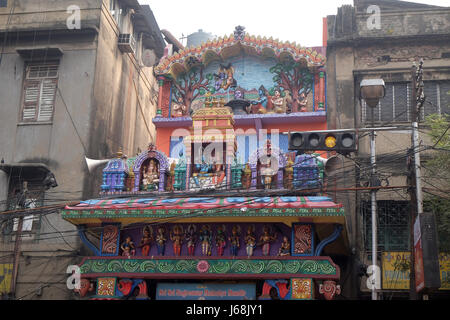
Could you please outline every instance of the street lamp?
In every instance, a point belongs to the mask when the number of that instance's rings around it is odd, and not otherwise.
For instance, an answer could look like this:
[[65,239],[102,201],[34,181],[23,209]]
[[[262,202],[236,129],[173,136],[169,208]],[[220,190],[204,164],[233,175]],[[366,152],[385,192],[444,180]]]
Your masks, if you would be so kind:
[[[367,105],[371,108],[372,116],[372,128],[374,128],[374,109],[378,104],[380,99],[384,98],[385,94],[385,84],[383,79],[367,79],[361,81],[360,88],[360,99],[365,101]],[[372,240],[372,271],[377,266],[377,215],[376,190],[372,188],[371,193]],[[374,130],[371,130],[371,140],[370,144],[371,154],[371,166],[372,172],[370,182],[370,187],[375,187],[379,186],[376,177],[376,157],[375,138],[376,134]],[[375,285],[372,285],[372,300],[376,300],[378,299]],[[374,274],[376,279],[379,275]],[[374,280],[377,284],[378,281]],[[379,268],[375,269],[379,271]]]

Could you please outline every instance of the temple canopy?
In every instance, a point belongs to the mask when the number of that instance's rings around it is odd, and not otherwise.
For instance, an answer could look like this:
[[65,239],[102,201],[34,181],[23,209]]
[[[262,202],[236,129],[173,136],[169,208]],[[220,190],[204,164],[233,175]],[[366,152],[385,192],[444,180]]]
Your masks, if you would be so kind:
[[321,240],[332,234],[334,224],[344,225],[342,236],[334,243],[330,244],[327,248],[328,254],[348,254],[348,242],[345,224],[345,212],[342,205],[334,203],[330,198],[321,196],[281,196],[279,197],[210,197],[170,198],[162,199],[158,197],[146,198],[95,199],[81,202],[74,206],[67,206],[62,212],[63,218],[76,225],[100,225],[105,222],[111,223],[120,222],[123,226],[145,223],[160,223],[169,221],[173,223],[193,223],[240,222],[245,223],[249,222],[274,223],[281,222],[288,226],[300,222],[316,223],[316,232]]

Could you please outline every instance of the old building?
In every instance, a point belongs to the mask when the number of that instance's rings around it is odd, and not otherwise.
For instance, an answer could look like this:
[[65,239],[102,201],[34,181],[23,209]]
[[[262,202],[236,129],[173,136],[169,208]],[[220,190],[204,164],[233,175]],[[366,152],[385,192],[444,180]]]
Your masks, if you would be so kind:
[[[432,113],[450,114],[450,8],[433,6],[402,1],[382,0],[377,1],[355,0],[353,6],[346,5],[339,8],[336,16],[328,16],[327,67],[328,79],[327,83],[328,121],[329,128],[355,128],[377,126],[399,126],[411,124],[411,66],[423,57],[426,102],[420,113],[420,135],[423,145],[430,145],[423,122],[424,117]],[[406,188],[377,191],[378,217],[378,260],[380,264],[410,250],[410,226],[409,195]],[[408,186],[406,158],[407,149],[411,147],[411,130],[395,130],[389,132],[378,131],[376,138],[377,167],[383,186]],[[360,261],[370,266],[371,246],[370,193],[366,191],[344,193],[341,201],[350,209],[352,220],[349,234],[351,246],[355,249],[354,267],[357,271]],[[357,168],[352,160],[345,163],[346,174],[341,177],[338,183],[342,185],[366,187],[370,178],[369,135],[360,135],[359,150],[356,156]],[[386,95],[372,112],[365,102],[359,100],[359,90],[362,79],[383,78],[386,84]],[[383,295],[387,299],[393,295],[408,297],[409,273],[395,272],[396,279],[383,271],[382,283]],[[358,280],[356,271],[354,277],[355,284],[361,280],[362,296],[369,296],[364,277]],[[426,152],[421,152],[422,164],[431,155]]]
[[[156,112],[158,85],[153,74],[153,67],[164,54],[165,43],[149,6],[140,6],[137,0],[95,0],[67,1],[2,0],[0,4],[0,136],[0,210],[12,210],[25,207],[30,208],[89,198],[97,194],[100,185],[101,170],[88,170],[85,159],[111,159],[119,149],[132,156],[147,147],[148,141],[155,141],[155,129],[151,121]],[[2,243],[1,247],[2,293],[12,292],[16,298],[69,298],[70,294],[59,289],[65,288],[66,269],[80,254],[80,243],[72,225],[62,220],[55,210],[45,212],[41,210],[29,218],[24,218],[21,246],[15,251],[17,222],[10,213],[1,216]],[[10,281],[14,262],[19,257],[17,281]],[[24,181],[28,192],[23,194]],[[19,195],[25,198],[19,203]]]

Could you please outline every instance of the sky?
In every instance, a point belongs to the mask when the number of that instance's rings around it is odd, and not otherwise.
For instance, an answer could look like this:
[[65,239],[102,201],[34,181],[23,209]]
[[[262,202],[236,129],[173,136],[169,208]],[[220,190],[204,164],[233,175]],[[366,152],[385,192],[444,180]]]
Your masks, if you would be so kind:
[[[353,0],[314,0],[310,1],[302,0],[226,0],[222,1],[206,0],[139,0],[140,3],[150,5],[160,28],[168,30],[178,39],[198,31],[200,28],[204,31],[221,37],[232,34],[236,26],[240,25],[244,26],[250,35],[271,37],[284,41],[295,42],[305,47],[322,46],[322,19],[328,15],[333,15],[337,14],[337,8],[345,4],[353,4]],[[443,6],[450,6],[450,0],[409,0],[412,2]],[[186,44],[186,40],[183,40],[182,44]]]

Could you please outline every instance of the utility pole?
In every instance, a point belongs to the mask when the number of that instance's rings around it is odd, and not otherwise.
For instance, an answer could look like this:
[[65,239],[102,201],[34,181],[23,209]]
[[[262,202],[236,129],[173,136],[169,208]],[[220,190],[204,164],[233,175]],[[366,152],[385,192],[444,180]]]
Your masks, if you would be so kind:
[[423,88],[423,60],[421,59],[418,67],[414,64],[411,71],[412,82],[411,107],[412,132],[411,136],[412,148],[412,155],[409,156],[410,181],[412,185],[410,189],[411,208],[410,213],[410,245],[411,249],[410,260],[410,300],[417,300],[418,296],[415,287],[415,271],[414,242],[414,224],[416,217],[421,215],[423,212],[423,200],[421,180],[421,174],[419,144],[419,139],[418,124],[420,111],[424,103],[425,99]]
[[[377,205],[376,194],[377,190],[374,189],[370,191],[371,197],[371,202],[372,238],[372,266],[378,266],[377,261],[377,250],[378,252],[377,243]],[[376,179],[377,175],[376,164],[376,144],[375,140],[376,134],[375,130],[370,131],[370,145],[371,173],[370,186],[373,187],[377,186]],[[372,286],[372,300],[378,300],[378,295],[376,286]],[[372,127],[374,127],[374,108],[371,108],[372,114]]]
[[[23,219],[23,214],[19,218],[18,225],[15,237],[14,256],[13,269],[13,273],[12,273],[10,290],[14,298],[15,297],[16,289],[16,284],[18,272],[19,263],[20,259],[20,249],[22,237]],[[23,181],[23,187],[21,191],[18,195],[17,203],[20,208],[25,208],[26,195],[28,191],[28,185],[27,181]]]

